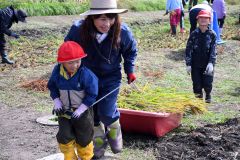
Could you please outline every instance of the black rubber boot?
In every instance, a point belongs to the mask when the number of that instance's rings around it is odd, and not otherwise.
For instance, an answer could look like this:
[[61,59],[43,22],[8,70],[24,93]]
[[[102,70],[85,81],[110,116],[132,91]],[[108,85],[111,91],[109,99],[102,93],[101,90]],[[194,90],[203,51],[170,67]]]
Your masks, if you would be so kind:
[[174,36],[176,36],[176,26],[172,25],[171,28],[173,37]]
[[207,103],[211,103],[211,95],[210,94],[206,94],[205,101]]
[[2,63],[13,64],[14,64],[14,62],[10,60],[9,61],[8,55],[6,51],[1,51]]

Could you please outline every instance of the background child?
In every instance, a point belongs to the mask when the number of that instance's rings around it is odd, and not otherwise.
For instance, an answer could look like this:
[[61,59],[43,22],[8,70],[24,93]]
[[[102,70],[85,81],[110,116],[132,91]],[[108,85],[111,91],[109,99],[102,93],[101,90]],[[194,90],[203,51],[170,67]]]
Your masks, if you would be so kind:
[[225,1],[223,0],[214,0],[213,3],[212,7],[215,12],[216,10],[218,21],[220,35],[222,35],[223,25],[224,25],[224,21],[226,17]]
[[211,103],[211,96],[213,77],[213,71],[216,58],[216,54],[215,50],[216,44],[216,36],[215,32],[208,27],[211,18],[211,14],[209,11],[205,10],[201,10],[198,15],[197,17],[197,21],[199,25],[200,26],[191,33],[187,43],[186,50],[186,54],[185,61],[186,59],[187,71],[189,75],[190,73],[192,78],[193,84],[193,91],[197,98],[203,98],[203,94],[202,89],[204,89],[206,95],[205,100],[206,103]]
[[[59,144],[59,148],[64,155],[64,160],[77,160],[77,156],[75,153],[75,146],[78,154],[78,157],[82,160],[90,160],[93,156],[93,128],[94,124],[93,119],[93,112],[92,108],[88,108],[95,102],[98,92],[98,79],[91,71],[81,64],[81,59],[87,56],[84,52],[82,48],[75,42],[71,41],[67,41],[61,45],[58,51],[58,56],[57,60],[60,64],[57,64],[53,70],[52,74],[48,83],[48,87],[50,91],[50,95],[54,102],[53,112],[58,115],[59,129],[56,137]],[[71,112],[73,114],[68,117]]]
[[11,6],[1,9],[0,10],[0,54],[2,58],[2,63],[11,64],[15,63],[8,58],[8,54],[6,51],[6,45],[5,34],[9,36],[13,37],[17,39],[19,38],[19,35],[10,30],[10,27],[11,29],[13,23],[24,22],[25,24],[26,20],[27,14],[25,11],[21,10],[17,10],[15,9]]
[[180,25],[180,32],[183,33],[184,33],[185,26],[184,25],[184,19],[185,15],[184,12],[184,8],[186,4],[186,1],[184,0],[182,0],[183,9],[182,7],[181,12]]
[[192,7],[198,4],[198,0],[189,0],[189,8],[188,6],[189,9],[188,10],[190,11]]
[[172,35],[176,35],[176,29],[178,24],[179,24],[181,17],[181,12],[183,9],[182,0],[167,0],[166,8],[166,12],[165,14],[166,16],[169,12],[170,14],[170,21],[171,31]]
[[211,7],[208,3],[207,1],[203,1],[202,3],[198,4],[191,8],[190,12],[189,13],[189,18],[191,27],[190,28],[190,33],[196,29],[197,25],[197,20],[196,18],[200,11],[202,10],[206,10],[210,12],[211,14],[211,30],[212,28],[213,12],[212,8]]

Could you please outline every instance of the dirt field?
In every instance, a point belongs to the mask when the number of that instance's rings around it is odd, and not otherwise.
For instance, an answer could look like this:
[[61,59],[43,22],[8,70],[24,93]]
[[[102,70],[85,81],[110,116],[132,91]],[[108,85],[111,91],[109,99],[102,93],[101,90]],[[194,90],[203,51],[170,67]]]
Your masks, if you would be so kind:
[[[18,49],[26,51],[21,57],[15,56],[16,64],[12,67],[0,64],[0,160],[32,160],[40,158],[59,152],[55,136],[57,131],[57,127],[53,127],[41,125],[35,122],[36,118],[50,113],[52,103],[46,92],[40,92],[30,91],[20,87],[20,84],[24,81],[40,78],[47,79],[54,63],[44,63],[38,59],[42,56],[48,57],[48,49],[53,50],[57,50],[50,47],[54,43],[44,44],[40,47],[30,42],[49,34],[66,33],[70,25],[78,16],[57,16],[55,17],[30,17],[27,28],[21,25],[14,28],[20,33],[28,38],[28,48],[20,45]],[[150,160],[154,159],[165,160],[181,160],[236,160],[240,159],[240,118],[233,118],[223,124],[209,124],[205,121],[199,121],[197,130],[187,131],[182,127],[168,135],[158,139],[144,135],[124,133],[124,148],[123,152],[118,159],[127,160]],[[240,44],[240,40],[228,40],[228,44],[218,48],[219,52],[218,61],[219,65],[216,77],[216,89],[214,92],[216,102],[209,106],[209,110],[225,114],[226,108],[240,117],[240,104],[238,99],[240,95],[239,89],[240,85],[239,81]],[[165,48],[159,48],[156,52],[150,48],[148,52],[141,50],[138,58],[137,67],[137,71],[140,80],[153,82],[157,85],[169,85],[169,82],[165,82],[160,81],[162,74],[168,79],[169,75],[172,79],[176,73],[184,73],[179,78],[186,79],[186,85],[190,82],[189,77],[186,77],[183,60],[183,52],[175,49]],[[129,13],[124,20],[131,22],[137,19],[146,21],[146,19],[153,23],[159,23],[159,19],[163,12],[145,12],[143,13]],[[186,90],[191,90],[191,86],[182,85],[179,81],[179,86],[184,86]],[[223,96],[225,89],[228,96]],[[151,75],[145,75],[151,71]],[[225,83],[223,89],[221,83]],[[231,76],[234,72],[235,76]],[[228,84],[230,88],[226,88]],[[234,84],[233,88],[231,84]]]

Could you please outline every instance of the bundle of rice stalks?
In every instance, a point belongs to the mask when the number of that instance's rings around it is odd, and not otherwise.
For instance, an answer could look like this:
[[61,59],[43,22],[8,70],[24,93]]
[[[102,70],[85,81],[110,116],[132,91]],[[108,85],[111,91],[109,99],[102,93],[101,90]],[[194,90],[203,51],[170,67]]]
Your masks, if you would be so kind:
[[47,86],[47,82],[49,82],[45,79],[36,79],[38,80],[33,80],[24,82],[20,85],[21,87],[26,88],[30,90],[39,91],[46,92],[48,90]]
[[121,108],[146,111],[153,112],[159,112],[180,113],[184,113],[189,112],[192,114],[201,114],[207,111],[206,106],[206,104],[201,100],[197,98],[192,94],[184,92],[179,92],[172,88],[150,87],[149,85],[145,85],[145,86],[140,87],[139,86],[137,90],[132,88],[126,87],[121,90],[120,95],[118,100],[118,104],[120,108]]

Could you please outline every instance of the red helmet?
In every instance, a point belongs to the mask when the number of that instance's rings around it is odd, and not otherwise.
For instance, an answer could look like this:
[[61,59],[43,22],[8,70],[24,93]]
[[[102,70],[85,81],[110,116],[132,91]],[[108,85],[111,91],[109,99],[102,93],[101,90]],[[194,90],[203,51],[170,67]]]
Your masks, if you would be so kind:
[[87,56],[81,46],[77,43],[73,41],[67,41],[63,43],[58,50],[58,54],[57,61],[61,63],[61,62],[65,62],[81,59]]
[[197,19],[201,17],[210,18],[211,18],[211,13],[207,10],[201,10],[198,14]]

